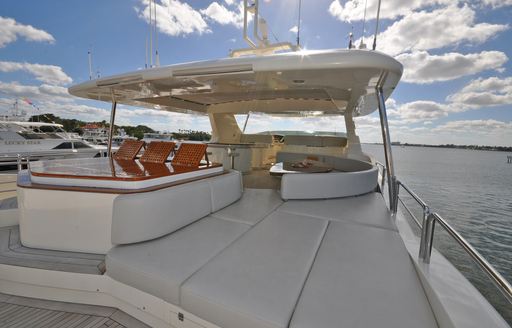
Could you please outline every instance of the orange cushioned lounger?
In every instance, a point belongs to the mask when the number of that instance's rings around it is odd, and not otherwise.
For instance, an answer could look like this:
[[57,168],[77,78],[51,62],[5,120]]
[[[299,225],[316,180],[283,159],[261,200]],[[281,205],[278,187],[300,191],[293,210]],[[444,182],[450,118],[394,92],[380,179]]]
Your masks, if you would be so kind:
[[123,160],[134,160],[141,149],[144,146],[145,142],[143,141],[134,140],[130,139],[128,139],[123,141],[123,142],[119,148],[114,155],[115,160],[116,159]]
[[206,153],[207,145],[200,143],[182,143],[176,153],[172,161],[172,166],[177,166],[198,167],[203,157]]
[[149,143],[139,161],[142,163],[164,163],[171,153],[175,146],[175,142],[153,141]]

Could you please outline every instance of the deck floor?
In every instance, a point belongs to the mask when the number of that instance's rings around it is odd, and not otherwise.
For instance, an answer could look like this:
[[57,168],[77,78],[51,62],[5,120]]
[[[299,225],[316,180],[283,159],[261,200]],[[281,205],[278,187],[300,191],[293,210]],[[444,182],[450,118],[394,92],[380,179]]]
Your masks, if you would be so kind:
[[19,226],[0,227],[0,263],[4,264],[35,268],[51,270],[102,275],[104,272],[104,255],[83,253],[58,251],[31,248],[23,246],[20,241]]
[[148,326],[121,311],[114,308],[49,301],[8,295],[0,293],[0,327],[33,328],[37,327],[41,328],[45,327],[58,328],[123,328],[121,327],[146,328]]

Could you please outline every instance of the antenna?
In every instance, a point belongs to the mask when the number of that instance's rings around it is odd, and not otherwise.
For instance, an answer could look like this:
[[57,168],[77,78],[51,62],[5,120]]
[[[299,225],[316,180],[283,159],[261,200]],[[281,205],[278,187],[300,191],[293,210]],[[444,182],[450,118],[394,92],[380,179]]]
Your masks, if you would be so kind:
[[377,15],[376,22],[376,27],[374,37],[373,45],[372,49],[375,50],[376,50],[376,46],[377,36],[379,24],[380,12],[381,4],[381,0],[379,0],[378,3]]
[[88,56],[89,72],[89,79],[92,80],[92,54],[90,49],[88,52]]
[[148,39],[146,35],[145,44],[145,67],[147,70],[148,66]]
[[296,38],[297,47],[301,46],[300,45],[300,36],[301,18],[301,6],[302,0],[299,0],[298,9],[298,16],[297,33],[297,40]]
[[361,40],[360,42],[359,49],[364,49],[366,48],[366,44],[364,43],[365,31],[366,16],[367,6],[367,0],[365,0],[365,6],[363,19],[362,32]]
[[158,68],[160,65],[160,63],[158,49],[158,38],[157,19],[157,9],[156,0],[153,0],[154,6],[154,26],[155,32],[154,30],[155,38],[155,49],[156,47],[155,56],[155,64]]
[[152,16],[152,0],[150,0],[149,3],[149,29],[150,47],[150,67],[153,67],[153,35]]

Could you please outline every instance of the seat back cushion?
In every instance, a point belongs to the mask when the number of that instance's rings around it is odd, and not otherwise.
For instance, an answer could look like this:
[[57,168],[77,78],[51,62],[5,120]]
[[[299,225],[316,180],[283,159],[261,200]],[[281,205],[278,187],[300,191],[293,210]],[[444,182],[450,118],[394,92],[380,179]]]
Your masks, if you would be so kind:
[[149,192],[120,195],[114,200],[111,237],[113,244],[128,244],[153,239],[172,232],[205,216],[211,212],[211,194],[208,182],[203,180],[193,182],[165,189]]
[[323,199],[345,197],[360,195],[373,191],[377,186],[378,169],[375,167],[369,170],[358,172],[341,172],[284,174],[281,181],[281,196],[284,200],[295,199]]
[[208,179],[209,184],[211,189],[211,200],[212,212],[215,212],[235,202],[241,198],[243,190],[242,183],[242,177],[240,172],[232,169],[229,173],[218,176]]

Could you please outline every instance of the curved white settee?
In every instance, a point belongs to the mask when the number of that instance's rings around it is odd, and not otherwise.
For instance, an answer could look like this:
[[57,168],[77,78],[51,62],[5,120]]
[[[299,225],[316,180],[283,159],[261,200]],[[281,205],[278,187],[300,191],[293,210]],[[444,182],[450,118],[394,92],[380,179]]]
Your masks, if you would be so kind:
[[[331,166],[335,169],[331,172],[325,173],[297,173],[283,174],[281,182],[281,196],[284,200],[299,199],[322,199],[348,197],[364,194],[373,191],[377,187],[378,181],[378,168],[370,163],[353,159],[330,156],[324,156],[320,155],[316,157],[319,161]],[[288,153],[277,153],[277,161],[301,161],[311,154]]]

